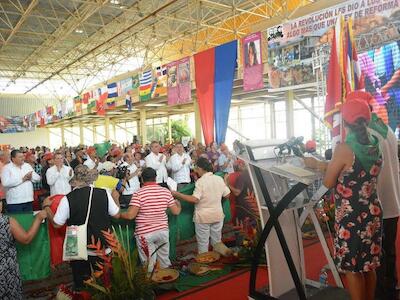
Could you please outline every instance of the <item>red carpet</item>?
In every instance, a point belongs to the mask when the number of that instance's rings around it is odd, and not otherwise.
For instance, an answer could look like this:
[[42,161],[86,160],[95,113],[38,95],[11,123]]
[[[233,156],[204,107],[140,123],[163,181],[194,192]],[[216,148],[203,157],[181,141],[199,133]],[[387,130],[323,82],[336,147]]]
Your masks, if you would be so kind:
[[[186,292],[180,293],[172,291],[157,297],[158,300],[178,299],[187,300],[203,300],[207,299],[232,300],[243,300],[247,299],[248,293],[249,278],[250,274],[248,270],[239,270],[209,283],[204,287],[194,288]],[[307,278],[315,280],[318,280],[320,270],[327,262],[323,254],[319,241],[317,239],[310,241],[311,240],[304,241],[305,247],[304,251],[305,253],[306,270]],[[260,288],[268,284],[267,269],[260,269],[257,279],[257,287]],[[400,229],[399,227],[397,242],[397,257],[400,257]],[[397,259],[398,278],[400,278],[400,259]],[[329,271],[329,283],[334,286],[334,282],[331,274]],[[332,244],[330,240],[328,240],[328,245],[331,246]]]

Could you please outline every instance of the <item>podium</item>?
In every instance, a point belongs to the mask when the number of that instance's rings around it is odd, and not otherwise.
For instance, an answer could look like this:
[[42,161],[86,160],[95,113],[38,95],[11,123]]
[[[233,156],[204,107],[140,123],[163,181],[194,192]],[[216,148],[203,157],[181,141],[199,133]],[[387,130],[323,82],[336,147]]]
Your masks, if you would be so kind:
[[[249,299],[294,299],[293,295],[297,295],[298,299],[305,300],[310,295],[305,287],[319,288],[319,283],[307,279],[306,277],[301,228],[306,218],[310,216],[315,228],[326,258],[335,280],[337,286],[342,289],[343,285],[332,258],[324,236],[313,208],[321,197],[314,199],[309,192],[321,194],[318,188],[321,184],[323,175],[300,167],[299,158],[289,157],[285,158],[293,163],[282,162],[282,158],[275,153],[276,147],[284,142],[279,140],[273,141],[248,141],[244,146],[244,152],[238,156],[247,163],[251,180],[258,203],[263,228],[259,242],[256,248],[251,270],[249,288]],[[268,294],[257,291],[255,286],[259,260],[265,248],[268,266],[269,290]]]

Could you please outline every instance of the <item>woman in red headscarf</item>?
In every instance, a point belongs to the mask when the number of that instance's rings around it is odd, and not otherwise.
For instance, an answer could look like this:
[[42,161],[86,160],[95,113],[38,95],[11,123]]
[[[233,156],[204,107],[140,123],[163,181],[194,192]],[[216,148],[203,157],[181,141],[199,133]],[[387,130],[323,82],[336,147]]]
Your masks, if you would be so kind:
[[336,266],[346,274],[348,288],[352,300],[374,300],[376,281],[376,274],[375,269],[380,266],[382,231],[382,207],[377,195],[376,185],[382,162],[382,158],[377,138],[368,133],[367,128],[371,118],[371,112],[366,102],[352,99],[347,99],[341,110],[347,133],[345,143],[339,144],[334,151],[332,159],[327,166],[324,183],[327,188],[334,188],[335,209],[335,226],[334,253]]

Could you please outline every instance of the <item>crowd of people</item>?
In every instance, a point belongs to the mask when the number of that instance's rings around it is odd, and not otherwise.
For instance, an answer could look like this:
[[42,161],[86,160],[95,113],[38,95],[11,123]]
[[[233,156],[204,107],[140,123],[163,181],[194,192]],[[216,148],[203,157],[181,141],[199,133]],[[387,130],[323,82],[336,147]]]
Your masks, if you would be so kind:
[[[119,218],[136,221],[135,237],[138,246],[140,260],[148,262],[149,272],[157,262],[163,269],[172,265],[169,257],[169,236],[167,210],[176,215],[181,213],[181,200],[194,205],[194,221],[198,253],[208,252],[211,247],[220,249],[226,254],[228,250],[222,242],[222,231],[224,216],[221,199],[229,197],[233,219],[257,218],[259,213],[248,171],[243,162],[235,157],[241,151],[240,144],[234,143],[233,152],[225,145],[210,144],[206,147],[199,143],[162,145],[155,141],[144,146],[135,143],[122,147],[113,144],[102,156],[94,146],[62,147],[52,152],[44,147],[14,149],[0,152],[0,191],[1,205],[11,216],[0,213],[0,281],[9,283],[0,285],[0,299],[21,299],[22,293],[14,241],[29,243],[35,236],[42,220],[47,219],[56,228],[84,223],[88,214],[88,242],[99,240],[107,247],[102,231],[110,229],[111,218]],[[310,155],[304,158],[307,167],[317,168],[325,172],[324,184],[327,189],[331,189],[335,206],[335,221],[334,256],[338,269],[346,274],[347,284],[352,300],[373,300],[376,294],[381,299],[396,299],[396,247],[397,225],[400,214],[400,188],[398,150],[398,142],[394,132],[372,111],[370,94],[363,92],[352,92],[341,109],[346,131],[345,143],[338,144],[333,152],[326,153],[325,161],[315,152],[317,144],[309,141],[304,148]],[[97,266],[98,257],[88,249],[89,259],[70,262],[76,289],[83,289],[83,282]],[[26,232],[11,215],[13,213],[34,211],[39,211],[30,229]],[[100,176],[113,180],[114,184],[105,188],[94,187]],[[181,192],[189,183],[195,183],[192,195]],[[54,198],[57,194],[63,196],[54,210]],[[149,257],[147,253],[156,249],[157,254]]]
[[[34,149],[23,148],[0,152],[0,195],[2,200],[1,229],[7,232],[7,241],[1,239],[0,244],[3,250],[0,254],[0,260],[11,260],[13,264],[1,264],[1,276],[13,283],[8,286],[0,286],[0,295],[2,299],[19,299],[22,295],[13,239],[27,243],[34,237],[42,220],[46,218],[54,228],[85,223],[86,213],[90,210],[87,224],[88,244],[92,241],[92,237],[108,246],[100,231],[110,229],[111,218],[135,219],[136,224],[135,235],[141,260],[149,262],[150,271],[158,260],[162,269],[171,265],[169,258],[169,238],[167,208],[175,215],[181,212],[180,200],[194,204],[194,221],[199,253],[208,252],[210,243],[213,248],[218,244],[218,249],[228,250],[222,242],[222,231],[224,216],[221,199],[230,197],[233,218],[241,217],[251,210],[258,215],[257,203],[248,202],[238,205],[244,209],[236,215],[235,203],[236,199],[244,199],[251,189],[251,183],[242,161],[236,159],[236,154],[230,151],[226,145],[218,146],[214,143],[205,148],[201,143],[194,144],[190,141],[185,147],[181,142],[162,146],[156,141],[144,146],[133,143],[124,147],[111,145],[107,152],[100,157],[96,148],[92,146],[62,147],[52,152],[47,147],[38,147]],[[70,261],[75,289],[82,289],[84,280],[89,277],[98,260],[96,254],[88,250],[88,260]],[[16,220],[5,215],[4,210],[9,215],[15,213],[39,211],[31,228],[26,232],[21,228]],[[100,176],[114,180],[114,187],[96,188],[96,183]],[[195,183],[193,195],[184,195],[178,191],[191,183]],[[158,248],[157,254],[148,258],[145,254],[145,247],[151,251]],[[54,196],[62,196],[54,211]],[[221,172],[222,176],[216,176],[214,172]],[[241,177],[244,181],[233,180]]]

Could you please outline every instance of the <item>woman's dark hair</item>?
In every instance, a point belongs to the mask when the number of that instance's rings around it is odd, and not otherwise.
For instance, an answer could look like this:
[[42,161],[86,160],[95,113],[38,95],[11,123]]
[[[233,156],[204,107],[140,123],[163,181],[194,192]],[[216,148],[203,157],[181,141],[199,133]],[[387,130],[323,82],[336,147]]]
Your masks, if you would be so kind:
[[345,124],[355,133],[358,143],[366,145],[371,143],[371,142],[368,135],[367,128],[367,121],[363,118],[359,118],[352,124]]
[[254,65],[255,65],[259,64],[257,60],[257,52],[256,47],[254,41],[249,42],[249,46],[248,44],[249,49],[251,48],[253,52],[254,58]]
[[199,157],[196,163],[197,167],[198,167],[208,172],[212,172],[213,170],[213,168],[211,164],[208,159],[207,159],[203,157]]

